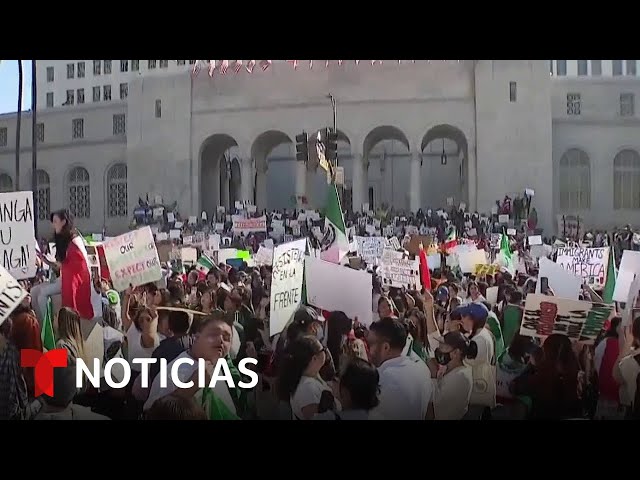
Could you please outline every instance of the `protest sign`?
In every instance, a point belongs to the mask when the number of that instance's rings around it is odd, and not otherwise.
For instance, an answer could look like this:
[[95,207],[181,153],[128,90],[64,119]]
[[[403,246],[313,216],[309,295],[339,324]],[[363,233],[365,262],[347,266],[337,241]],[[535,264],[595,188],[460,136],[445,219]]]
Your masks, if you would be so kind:
[[432,237],[428,236],[416,235],[412,235],[411,239],[407,248],[408,252],[413,255],[419,255],[419,246],[421,243],[426,251],[432,243]]
[[[555,296],[563,298],[577,300],[579,296],[582,284],[582,278],[565,269],[560,265],[542,256],[539,262],[539,270],[538,279],[545,277],[548,278],[548,285],[554,291]],[[541,293],[541,284],[538,280],[536,288],[536,293]]]
[[568,271],[578,276],[582,277],[584,283],[595,289],[601,289],[605,286],[609,254],[609,247],[593,248],[584,248],[576,247],[570,248],[566,247],[562,247],[558,249],[556,262]]
[[484,276],[491,275],[495,275],[496,272],[500,271],[500,266],[495,264],[490,265],[484,264],[476,264],[474,270],[474,274],[479,277]]
[[360,270],[355,270],[308,256],[305,259],[305,278],[307,301],[310,305],[329,311],[342,311],[351,319],[356,319],[368,327],[373,321],[372,308],[372,277],[370,273]]
[[302,291],[304,276],[304,259],[306,247],[306,238],[283,244],[276,247],[273,252],[272,280],[270,302],[270,337],[283,331],[292,316],[302,303]]
[[401,252],[396,252],[388,249],[384,251],[381,262],[381,273],[383,285],[400,288],[404,287],[410,290],[418,290],[421,288],[419,259],[410,260]]
[[197,249],[193,247],[186,247],[181,249],[181,257],[183,264],[188,265],[196,265],[199,256]]
[[620,302],[627,302],[630,287],[636,275],[640,274],[640,252],[638,251],[624,250],[622,256],[619,269],[613,296],[613,300]]
[[178,239],[181,237],[181,230],[177,229],[171,229],[169,233],[169,238],[173,240]]
[[509,215],[504,214],[500,214],[498,218],[498,222],[501,224],[507,224],[509,221]]
[[530,236],[528,237],[528,241],[530,246],[540,245],[544,244],[543,243],[541,235],[533,235],[535,236]]
[[434,254],[430,254],[427,256],[427,260],[428,268],[431,270],[440,269],[441,267],[441,257],[440,253],[436,253]]
[[9,317],[11,313],[22,301],[26,297],[27,293],[21,286],[17,280],[4,268],[0,266],[0,326]]
[[2,260],[0,264],[17,280],[27,279],[35,276],[37,271],[36,260],[33,203],[33,196],[31,191],[0,193],[0,253]]
[[130,285],[137,286],[158,281],[162,278],[162,273],[157,249],[150,228],[147,226],[140,229],[115,237],[104,243],[105,255],[110,272],[114,288],[119,291],[125,291]]
[[256,264],[261,265],[272,265],[273,255],[273,249],[270,249],[263,246],[260,246],[258,251],[254,257]]
[[465,251],[459,249],[463,245],[459,245],[456,251],[458,258],[459,265],[462,273],[472,273],[476,271],[476,265],[483,265],[487,264],[486,254],[484,249],[480,250],[469,250]]
[[245,236],[250,233],[259,232],[267,232],[267,227],[266,216],[264,215],[260,217],[254,218],[245,218],[235,214],[232,218],[233,225],[232,227],[233,233],[237,235],[244,234]]
[[376,259],[381,259],[386,241],[385,237],[364,237],[356,236],[355,239],[357,243],[357,250],[360,257],[368,264],[374,264]]
[[633,320],[638,315],[638,311],[640,307],[638,303],[640,299],[640,274],[638,274],[633,281],[629,289],[629,293],[625,303],[626,303],[624,313],[623,311],[622,325],[624,326],[633,325]]
[[237,249],[233,248],[223,248],[218,251],[218,263],[226,263],[228,259],[233,259],[237,257],[238,251]]
[[567,335],[570,339],[591,344],[599,334],[604,324],[615,312],[615,306],[611,304],[573,300],[551,296],[536,294],[529,294],[526,298],[525,309],[520,330],[520,335],[544,339],[552,334],[558,334]]

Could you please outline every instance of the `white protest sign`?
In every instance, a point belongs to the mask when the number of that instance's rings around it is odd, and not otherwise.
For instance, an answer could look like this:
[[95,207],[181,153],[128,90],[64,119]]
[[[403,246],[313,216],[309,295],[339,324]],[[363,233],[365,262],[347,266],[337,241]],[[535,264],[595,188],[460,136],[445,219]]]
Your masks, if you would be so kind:
[[273,250],[260,245],[258,252],[254,256],[254,260],[256,264],[261,265],[272,265],[273,255]]
[[556,263],[575,275],[582,277],[584,283],[595,289],[599,289],[603,288],[605,284],[609,257],[609,247],[594,248],[566,247],[559,247],[557,254]]
[[195,216],[190,216],[188,222],[188,224],[192,225],[196,225],[197,223],[197,217]]
[[245,218],[235,214],[232,218],[233,225],[232,228],[233,232],[237,235],[244,234],[246,237],[249,233],[260,232],[267,232],[267,223],[265,214],[261,217],[255,218]]
[[530,236],[528,237],[528,241],[530,246],[543,245],[542,238],[540,235],[536,235],[534,236]]
[[507,231],[507,235],[511,236],[515,236],[517,234],[516,229],[512,228],[508,228]]
[[164,208],[162,207],[158,207],[153,209],[153,216],[154,218],[158,218],[162,217],[164,212]]
[[292,316],[302,303],[302,291],[304,276],[304,259],[306,247],[306,238],[277,246],[273,252],[272,279],[270,303],[270,337],[283,331]]
[[637,309],[638,305],[638,300],[640,296],[640,274],[637,274],[634,279],[630,286],[629,290],[629,294],[627,298],[624,312],[622,318],[622,325],[625,326],[632,325],[635,317],[634,313]]
[[542,256],[539,261],[539,271],[536,289],[536,293],[541,293],[541,285],[540,278],[547,277],[549,286],[557,297],[574,300],[578,299],[582,284],[582,278],[573,274],[558,264]]
[[214,251],[219,250],[220,246],[220,242],[221,238],[219,234],[211,234],[208,239],[208,250],[210,251]]
[[374,264],[376,259],[381,259],[386,241],[385,237],[364,237],[356,236],[355,239],[357,243],[357,251],[360,257],[368,264]]
[[264,244],[265,247],[271,250],[272,250],[276,247],[274,247],[274,243],[272,239],[265,239]]
[[17,280],[27,279],[35,276],[37,269],[36,265],[35,236],[33,220],[33,196],[31,191],[0,193],[0,253],[2,260],[0,264]]
[[189,245],[193,244],[193,236],[191,235],[186,236],[186,234],[183,238],[183,244],[185,245]]
[[206,221],[208,217],[207,218],[207,213],[206,211],[202,211],[201,215],[201,219],[204,221]]
[[158,281],[162,278],[162,273],[155,243],[150,228],[147,226],[111,239],[103,244],[106,260],[110,271],[114,289],[121,291],[126,290],[130,285],[137,286]]
[[222,263],[226,264],[227,259],[232,259],[237,258],[238,252],[238,250],[234,248],[223,248],[218,251],[218,263]]
[[482,265],[486,265],[487,261],[486,254],[484,249],[480,250],[476,250],[462,251],[456,251],[461,272],[464,273],[475,273],[475,266],[479,264]]
[[214,230],[216,232],[222,233],[224,230],[224,224],[222,223],[215,223]]
[[421,286],[420,277],[420,270],[419,259],[410,260],[403,253],[393,251],[388,249],[384,251],[381,262],[381,273],[383,285],[400,288],[404,287],[410,290],[419,290]]
[[440,269],[441,267],[441,257],[440,253],[436,253],[436,254],[429,255],[427,256],[427,260],[428,268],[431,270]]
[[182,248],[181,253],[182,264],[187,264],[196,265],[198,258],[198,253],[196,248],[192,247],[185,247],[187,248]]
[[169,235],[165,232],[158,232],[156,236],[156,238],[158,242],[163,241],[165,241],[169,239]]
[[372,275],[364,270],[355,270],[308,256],[305,259],[305,277],[307,300],[310,305],[329,311],[342,311],[351,319],[358,317],[358,321],[368,327],[373,321],[372,302]]
[[173,226],[177,228],[182,228],[184,225],[184,223],[182,222],[175,222]]
[[486,289],[486,301],[492,305],[496,305],[498,296],[498,291],[499,287],[497,286],[493,286],[495,287],[490,287]]
[[253,214],[256,213],[257,209],[258,208],[254,205],[248,205],[247,207],[247,211],[249,214]]
[[27,293],[21,286],[17,280],[4,268],[0,266],[0,326],[9,317],[11,313],[22,301],[26,297]]
[[509,222],[509,215],[505,214],[500,214],[498,218],[499,223],[501,224],[505,224]]
[[179,239],[181,236],[181,230],[177,229],[171,229],[169,233],[170,240],[171,239]]
[[636,274],[640,274],[640,252],[628,250],[624,250],[621,260],[613,296],[613,300],[620,302],[627,302],[630,288]]

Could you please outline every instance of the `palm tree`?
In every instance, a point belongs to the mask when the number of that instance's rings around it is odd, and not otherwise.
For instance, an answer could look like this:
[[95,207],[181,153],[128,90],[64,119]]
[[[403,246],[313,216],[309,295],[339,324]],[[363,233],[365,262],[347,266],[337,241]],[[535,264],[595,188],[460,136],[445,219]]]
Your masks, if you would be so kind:
[[15,167],[16,172],[15,181],[15,191],[19,191],[20,167],[20,147],[21,125],[21,116],[23,92],[23,74],[22,61],[18,59],[18,71],[19,77],[18,94],[18,98],[17,121],[16,128]]

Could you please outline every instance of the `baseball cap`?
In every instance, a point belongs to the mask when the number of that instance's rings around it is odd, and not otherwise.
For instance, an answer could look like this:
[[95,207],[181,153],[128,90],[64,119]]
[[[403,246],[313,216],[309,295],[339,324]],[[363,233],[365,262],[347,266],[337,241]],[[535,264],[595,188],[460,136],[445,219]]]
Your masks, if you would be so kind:
[[106,296],[111,306],[112,305],[116,305],[119,303],[120,299],[118,292],[114,290],[109,290],[106,292]]
[[471,303],[460,307],[455,310],[462,317],[468,316],[475,320],[485,320],[488,316],[489,312],[485,306],[481,304],[475,303]]
[[443,286],[442,286],[440,287],[439,287],[436,293],[436,298],[438,299],[442,299],[446,297],[448,297],[449,292],[447,287]]

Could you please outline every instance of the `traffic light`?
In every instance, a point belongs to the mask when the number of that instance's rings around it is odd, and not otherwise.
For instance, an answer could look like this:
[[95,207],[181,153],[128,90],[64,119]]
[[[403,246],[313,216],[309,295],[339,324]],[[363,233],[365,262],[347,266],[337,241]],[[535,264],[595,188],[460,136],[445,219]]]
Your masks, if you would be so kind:
[[297,161],[308,162],[309,157],[308,146],[308,134],[303,131],[302,133],[296,136],[296,157]]
[[325,155],[326,159],[331,162],[335,161],[337,157],[337,146],[338,136],[336,131],[331,128],[327,128],[326,133],[325,148],[326,146]]

